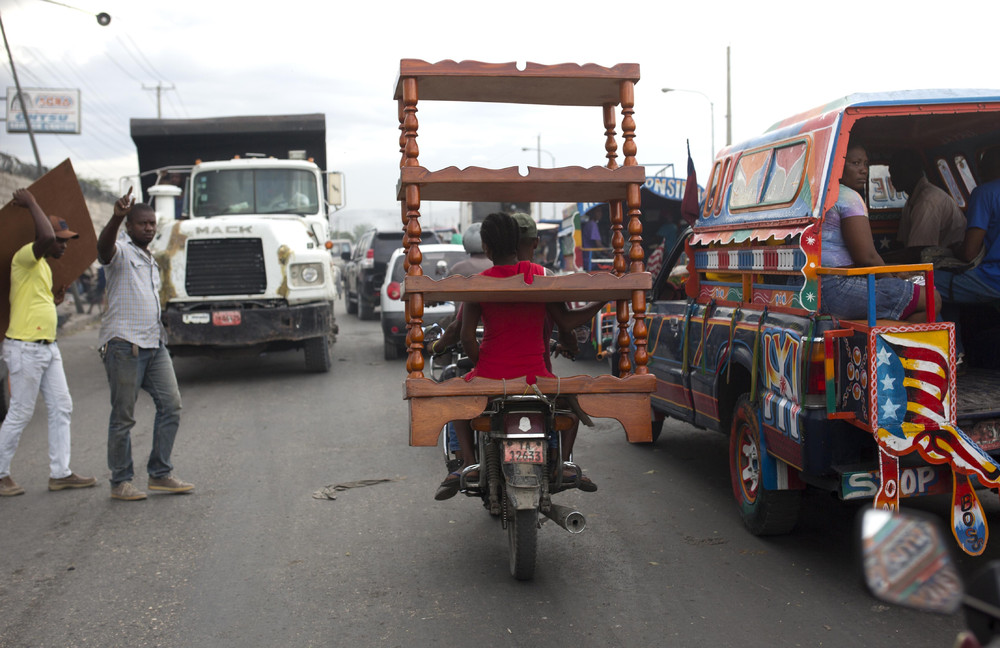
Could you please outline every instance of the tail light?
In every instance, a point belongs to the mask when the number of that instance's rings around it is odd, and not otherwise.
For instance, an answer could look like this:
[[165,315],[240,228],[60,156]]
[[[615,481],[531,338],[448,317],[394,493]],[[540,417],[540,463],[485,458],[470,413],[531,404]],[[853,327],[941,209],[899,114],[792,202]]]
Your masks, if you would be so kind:
[[823,341],[822,339],[812,340],[808,369],[808,373],[806,389],[806,394],[824,394],[826,390],[826,379],[825,360],[826,356]]
[[509,435],[526,434],[540,434],[544,433],[544,418],[540,412],[535,412],[521,413],[516,412],[512,413],[508,413],[504,420],[504,432]]
[[401,297],[401,285],[397,282],[390,282],[387,287],[387,295],[390,299],[397,300]]
[[366,250],[365,258],[368,259],[374,259],[374,248],[370,248]]

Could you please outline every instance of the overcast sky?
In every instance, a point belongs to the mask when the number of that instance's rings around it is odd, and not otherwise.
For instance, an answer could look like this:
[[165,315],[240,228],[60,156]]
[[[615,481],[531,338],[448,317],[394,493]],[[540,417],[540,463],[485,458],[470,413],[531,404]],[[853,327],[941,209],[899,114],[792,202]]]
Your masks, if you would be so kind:
[[[51,167],[70,157],[78,174],[118,187],[120,177],[137,173],[135,150],[129,135],[129,119],[157,117],[155,85],[165,86],[160,103],[164,119],[266,114],[326,113],[328,166],[346,174],[348,212],[397,214],[398,120],[392,95],[400,58],[600,64],[639,63],[642,77],[636,88],[637,155],[649,174],[671,163],[680,177],[685,176],[685,138],[689,138],[701,185],[710,167],[712,130],[710,100],[714,106],[715,149],[723,148],[726,138],[726,47],[731,46],[732,141],[754,137],[779,119],[855,92],[926,88],[1000,88],[996,50],[997,0],[967,0],[924,10],[910,0],[845,3],[716,0],[712,1],[561,2],[509,0],[505,2],[348,2],[291,0],[273,3],[220,0],[66,0],[76,10],[40,0],[0,0],[0,12],[22,87],[80,88],[83,134],[36,136],[43,164]],[[492,106],[420,102],[420,162],[431,170],[452,164],[494,167],[537,165],[539,141],[542,165],[603,165],[603,127],[599,109]],[[11,134],[0,132],[0,149],[29,163],[34,159],[27,135]],[[423,215],[449,219],[454,205],[424,203]],[[4,88],[14,85],[9,63],[5,58],[0,78]],[[110,26],[100,27],[93,15],[102,11],[113,16]],[[662,94],[665,86],[693,91]]]

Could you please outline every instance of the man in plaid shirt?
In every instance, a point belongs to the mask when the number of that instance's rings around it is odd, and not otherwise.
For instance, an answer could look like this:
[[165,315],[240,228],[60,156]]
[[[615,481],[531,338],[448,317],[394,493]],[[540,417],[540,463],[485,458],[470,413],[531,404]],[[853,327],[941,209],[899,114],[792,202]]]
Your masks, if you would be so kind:
[[[156,232],[156,216],[152,207],[144,203],[136,204],[130,190],[115,203],[113,215],[98,238],[98,260],[106,268],[108,307],[104,314],[99,338],[110,388],[112,409],[109,422],[108,459],[111,476],[111,498],[132,501],[147,499],[147,494],[132,485],[133,473],[130,432],[134,424],[134,408],[140,387],[150,394],[156,406],[151,452],[147,464],[149,490],[176,493],[191,492],[195,487],[172,476],[171,454],[180,418],[181,400],[171,359],[165,345],[166,337],[160,320],[159,269],[148,247]],[[124,220],[127,237],[118,238],[118,230]]]

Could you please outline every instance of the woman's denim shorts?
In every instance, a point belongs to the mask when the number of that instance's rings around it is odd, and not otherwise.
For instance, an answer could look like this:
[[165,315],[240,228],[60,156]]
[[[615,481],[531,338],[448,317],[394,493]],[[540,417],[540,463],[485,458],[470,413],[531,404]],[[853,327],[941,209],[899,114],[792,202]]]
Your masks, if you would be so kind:
[[[847,276],[825,275],[821,277],[821,311],[845,319],[867,319],[868,294],[867,276]],[[875,281],[876,318],[899,320],[910,314],[913,309],[909,306],[916,303],[916,292],[920,287],[909,281],[893,277],[882,277]]]

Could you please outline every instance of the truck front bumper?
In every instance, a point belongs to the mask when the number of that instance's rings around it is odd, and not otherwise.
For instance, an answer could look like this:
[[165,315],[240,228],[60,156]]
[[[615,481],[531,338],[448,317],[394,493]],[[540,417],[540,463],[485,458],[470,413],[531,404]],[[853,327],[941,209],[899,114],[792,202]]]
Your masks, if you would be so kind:
[[207,346],[223,348],[235,348],[277,342],[294,342],[327,335],[330,331],[337,332],[331,303],[305,304],[307,305],[245,308],[230,304],[199,305],[198,310],[168,307],[163,316],[169,346]]

